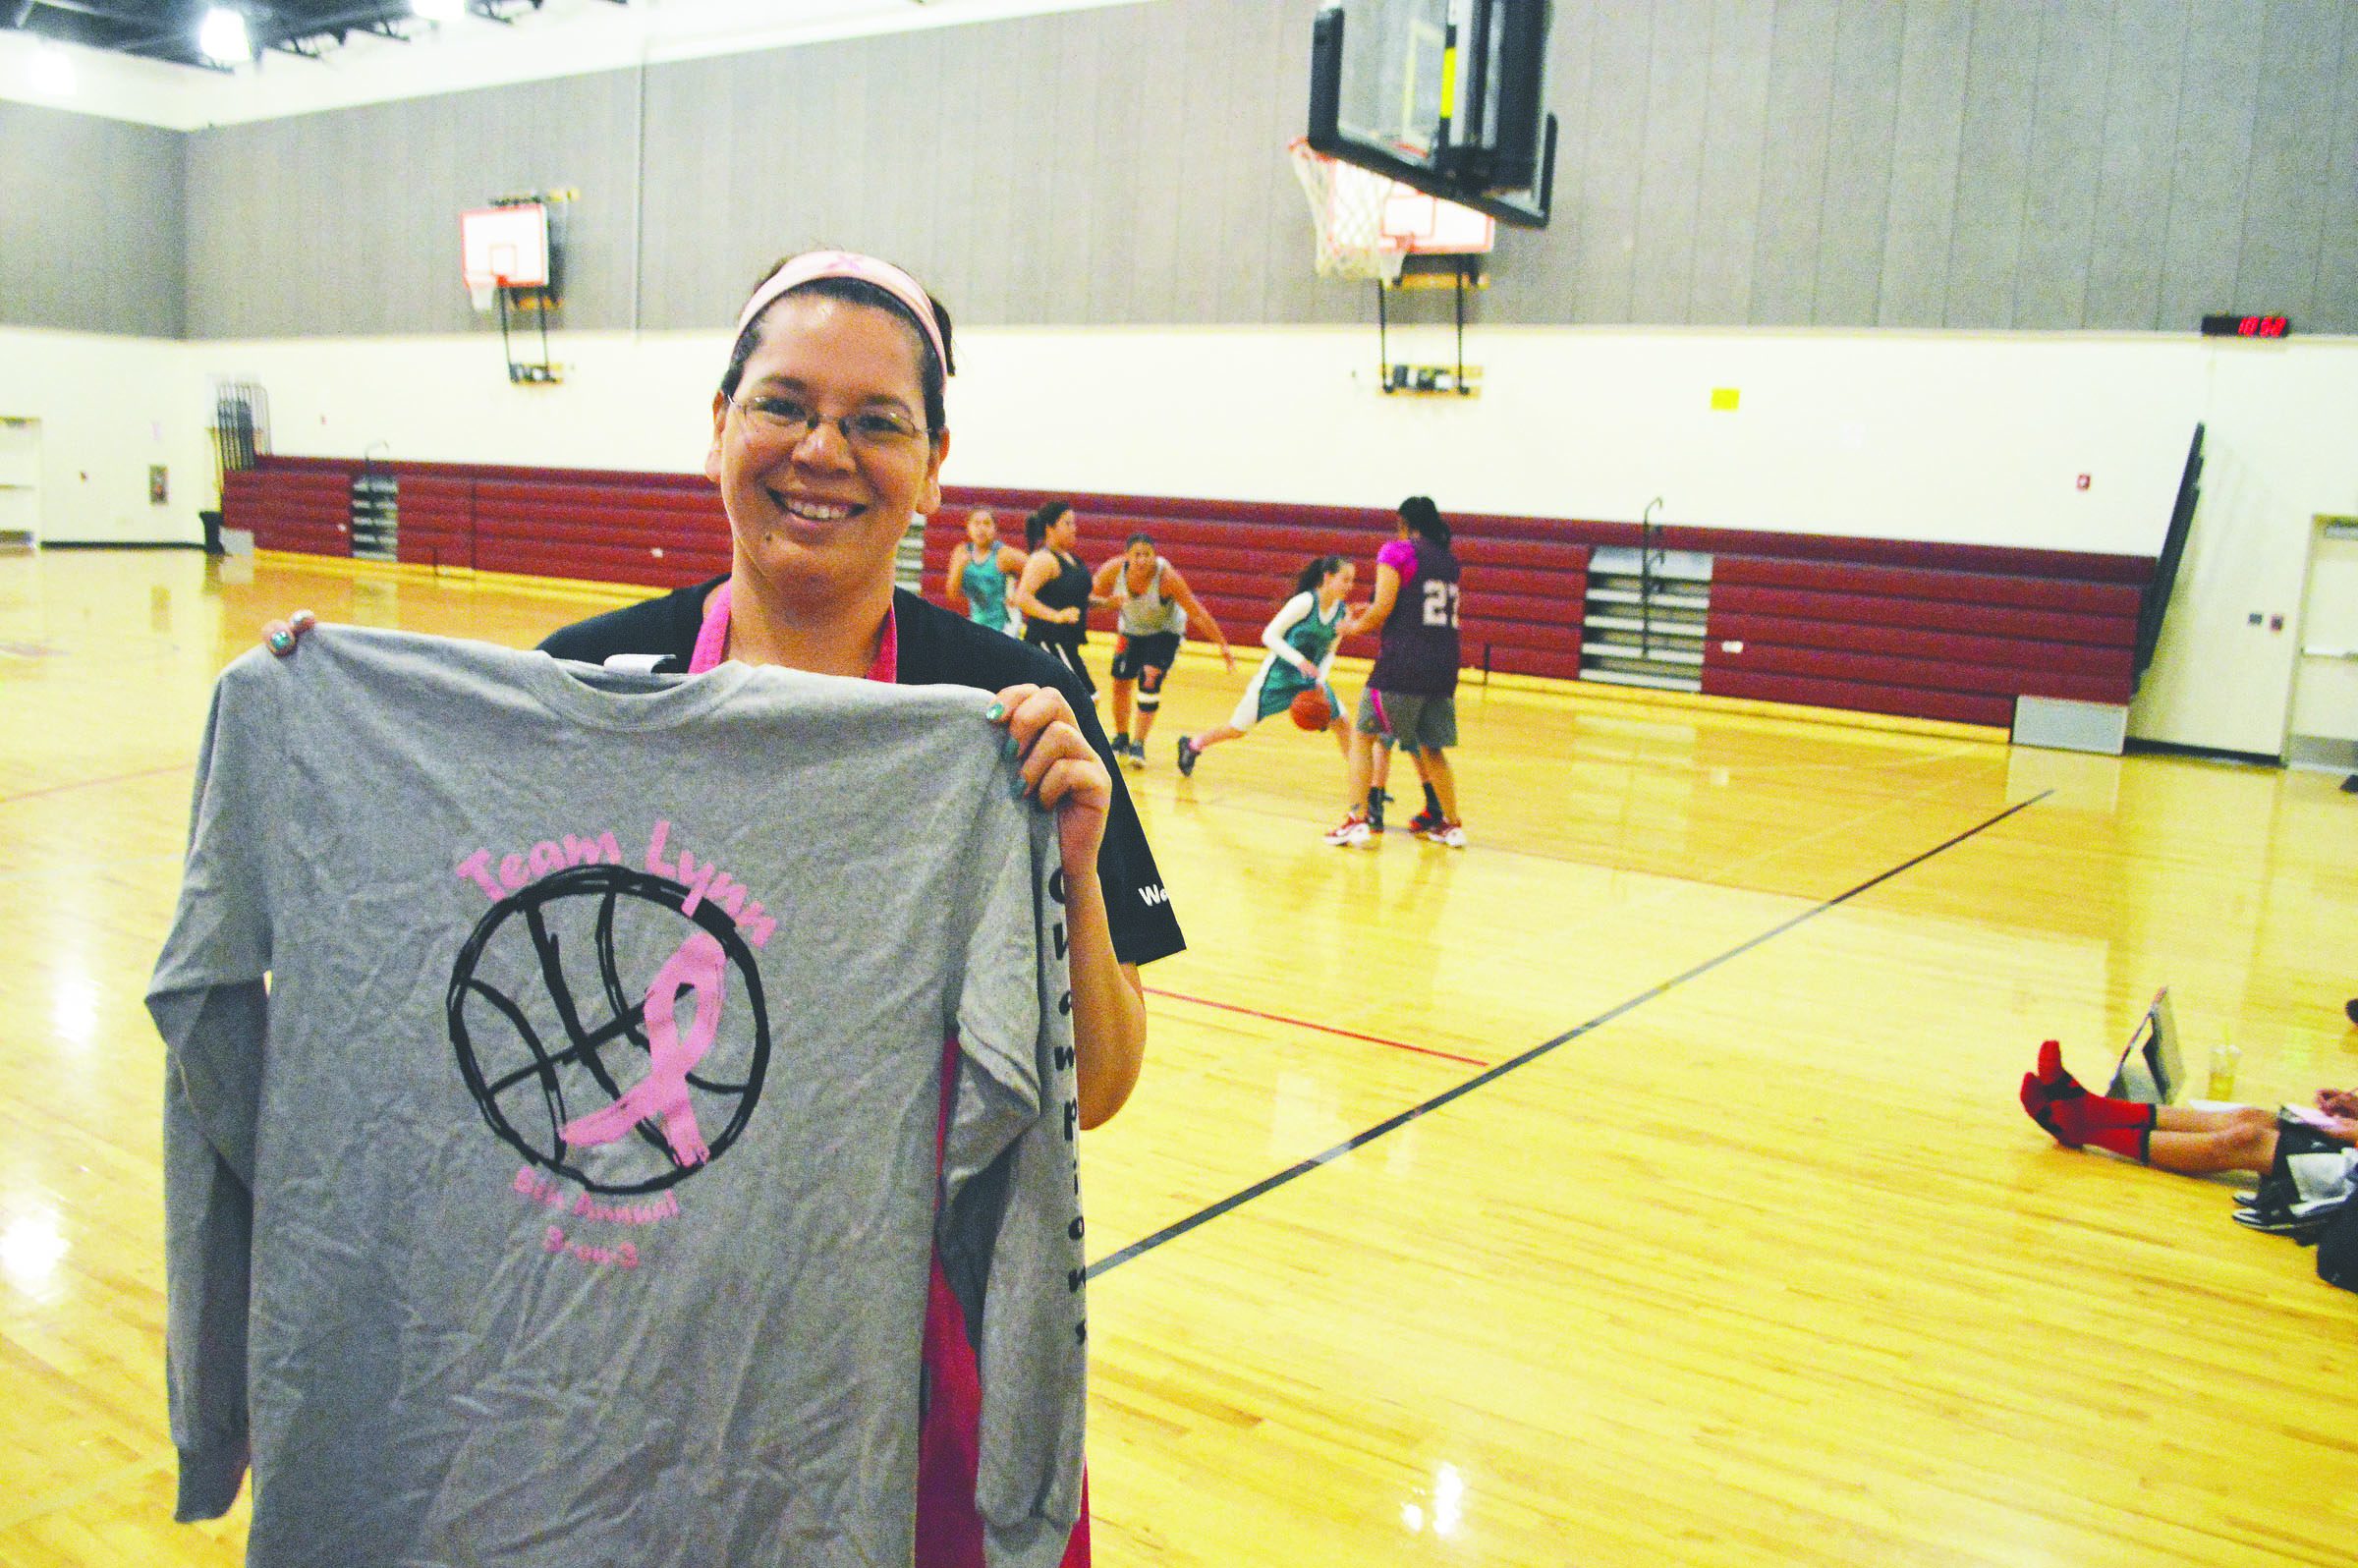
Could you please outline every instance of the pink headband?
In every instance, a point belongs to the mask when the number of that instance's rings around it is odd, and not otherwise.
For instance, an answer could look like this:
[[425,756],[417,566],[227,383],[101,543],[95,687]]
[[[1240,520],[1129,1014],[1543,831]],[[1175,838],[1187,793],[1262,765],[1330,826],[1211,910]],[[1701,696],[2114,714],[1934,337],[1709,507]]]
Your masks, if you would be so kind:
[[948,373],[949,358],[930,300],[917,280],[902,269],[870,256],[838,251],[810,252],[791,258],[756,291],[741,312],[737,326],[739,335],[764,308],[786,291],[822,277],[855,278],[882,289],[907,308],[919,323],[944,371]]

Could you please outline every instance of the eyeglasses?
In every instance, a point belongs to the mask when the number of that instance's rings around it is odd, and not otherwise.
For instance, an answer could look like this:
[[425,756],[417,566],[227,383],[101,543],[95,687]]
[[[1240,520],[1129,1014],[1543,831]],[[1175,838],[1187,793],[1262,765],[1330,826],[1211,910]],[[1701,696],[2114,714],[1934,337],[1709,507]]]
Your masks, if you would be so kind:
[[776,395],[761,395],[732,400],[753,429],[766,438],[797,446],[821,423],[832,423],[854,452],[899,455],[925,439],[926,432],[904,414],[893,410],[870,410],[829,419],[792,398]]

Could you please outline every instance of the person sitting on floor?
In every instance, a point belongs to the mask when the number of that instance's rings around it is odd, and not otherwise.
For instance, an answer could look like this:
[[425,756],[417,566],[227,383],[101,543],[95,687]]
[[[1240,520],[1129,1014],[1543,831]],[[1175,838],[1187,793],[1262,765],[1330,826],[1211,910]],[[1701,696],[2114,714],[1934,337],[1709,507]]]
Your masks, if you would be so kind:
[[[2150,1104],[2094,1095],[2063,1068],[2057,1040],[2041,1045],[2036,1071],[2023,1076],[2020,1096],[2025,1110],[2065,1148],[2090,1145],[2158,1168],[2192,1176],[2242,1170],[2267,1175],[2275,1163],[2279,1134],[2276,1112],[2245,1104],[2215,1109]],[[2312,1125],[2338,1143],[2358,1145],[2358,1091],[2319,1091]]]

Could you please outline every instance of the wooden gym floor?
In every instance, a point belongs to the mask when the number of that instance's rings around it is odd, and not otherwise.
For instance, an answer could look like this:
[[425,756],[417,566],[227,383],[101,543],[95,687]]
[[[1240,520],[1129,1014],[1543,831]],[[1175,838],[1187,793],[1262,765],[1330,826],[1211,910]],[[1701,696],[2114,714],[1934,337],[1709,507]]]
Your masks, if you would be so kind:
[[[1150,969],[1151,1062],[1131,1108],[1086,1144],[1094,1282],[1093,1484],[1100,1564],[2342,1564],[2358,1540],[2358,1299],[2316,1281],[2310,1254],[2229,1223],[2230,1190],[2054,1148],[2018,1110],[2014,1085],[2044,1036],[2098,1081],[2156,986],[2171,986],[2197,1081],[2222,1037],[2242,1048],[2236,1096],[2268,1101],[2358,1080],[2358,1040],[2339,1009],[2358,982],[2358,805],[2326,776],[2149,756],[2119,760],[1617,697],[1464,692],[1460,774],[1474,848],[1322,846],[1341,804],[1332,746],[1274,721],[1177,779],[1169,742],[1223,716],[1244,677],[1191,655],[1174,676],[1149,771],[1131,779],[1194,947]],[[57,553],[0,561],[0,1564],[235,1563],[243,1526],[174,1527],[161,1378],[157,1045],[140,999],[173,904],[195,748],[212,676],[271,616],[308,603],[326,617],[526,644],[611,597],[280,559],[224,572],[191,553]]]

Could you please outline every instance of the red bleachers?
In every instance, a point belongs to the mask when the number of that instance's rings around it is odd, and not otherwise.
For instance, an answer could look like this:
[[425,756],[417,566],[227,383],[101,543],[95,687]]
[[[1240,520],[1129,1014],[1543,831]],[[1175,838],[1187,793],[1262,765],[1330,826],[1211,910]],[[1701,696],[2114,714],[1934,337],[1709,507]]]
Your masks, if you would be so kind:
[[[1702,687],[1708,694],[2003,726],[2018,695],[2126,703],[2138,609],[2155,563],[2147,557],[1670,526],[1656,532],[1661,547],[1713,556]],[[396,463],[402,561],[670,588],[728,569],[727,524],[713,485],[695,475]],[[1117,554],[1130,532],[1151,532],[1235,644],[1250,645],[1308,559],[1332,552],[1360,563],[1364,597],[1377,547],[1393,534],[1393,513],[1381,509],[953,487],[924,532],[925,590],[934,598],[969,509],[986,505],[999,515],[1001,537],[1020,546],[1025,513],[1053,494],[1080,514],[1083,556],[1093,567]],[[1468,667],[1499,674],[1578,679],[1591,551],[1641,543],[1635,524],[1449,513],[1466,575],[1462,630]],[[227,480],[224,502],[227,526],[252,530],[260,548],[349,556],[349,490],[358,460],[269,458]],[[1363,639],[1345,652],[1373,654]]]

